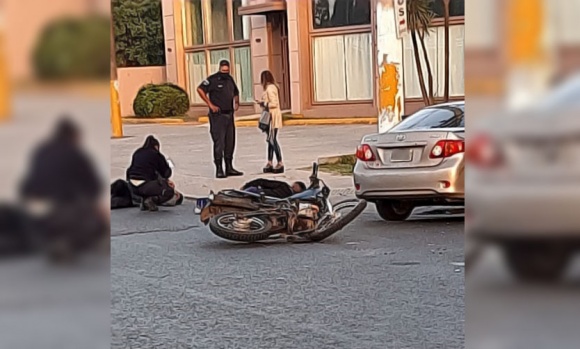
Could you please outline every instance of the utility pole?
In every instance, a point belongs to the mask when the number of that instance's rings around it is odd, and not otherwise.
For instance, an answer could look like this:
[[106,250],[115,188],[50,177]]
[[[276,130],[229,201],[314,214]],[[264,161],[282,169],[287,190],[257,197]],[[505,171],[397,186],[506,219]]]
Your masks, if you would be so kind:
[[110,76],[110,92],[111,112],[112,138],[119,138],[123,137],[123,127],[120,109],[119,97],[118,88],[118,81],[116,59],[115,39],[114,32],[113,17],[111,8],[111,14],[110,39],[111,43],[110,54],[110,65],[111,69]]

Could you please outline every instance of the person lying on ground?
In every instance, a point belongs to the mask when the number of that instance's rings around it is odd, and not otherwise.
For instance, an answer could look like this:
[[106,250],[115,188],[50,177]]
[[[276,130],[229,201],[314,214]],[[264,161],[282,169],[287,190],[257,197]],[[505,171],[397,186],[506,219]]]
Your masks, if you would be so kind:
[[[117,209],[128,208],[139,206],[142,200],[141,197],[133,195],[132,191],[127,181],[119,179],[111,184],[111,204],[110,206],[111,210]],[[173,187],[174,191],[174,196],[169,200],[160,205],[169,207],[181,205],[184,200],[184,196],[175,189],[173,182],[169,181],[169,186]]]
[[242,188],[242,190],[253,193],[258,194],[262,193],[266,196],[277,198],[286,198],[306,190],[306,185],[302,182],[297,181],[290,185],[285,182],[281,181],[264,179],[256,179],[245,184]]
[[141,210],[158,211],[157,205],[162,205],[173,198],[175,194],[174,183],[168,179],[172,176],[172,171],[165,156],[160,151],[160,143],[155,137],[150,135],[146,139],[144,145],[133,153],[131,164],[127,171],[127,180],[132,191],[137,195],[142,197]]

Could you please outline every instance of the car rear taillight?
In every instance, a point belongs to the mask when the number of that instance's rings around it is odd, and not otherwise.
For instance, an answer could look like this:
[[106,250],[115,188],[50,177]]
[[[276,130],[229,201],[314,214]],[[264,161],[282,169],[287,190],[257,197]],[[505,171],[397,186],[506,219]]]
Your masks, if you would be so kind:
[[431,152],[429,157],[432,159],[442,158],[446,158],[459,153],[463,153],[465,150],[465,142],[462,140],[441,140],[434,146]]
[[479,135],[470,140],[470,149],[465,156],[469,164],[484,168],[494,168],[500,166],[503,162],[503,157],[497,144],[489,137],[485,135]]
[[359,160],[366,162],[371,161],[375,161],[376,159],[374,154],[370,146],[366,144],[364,144],[357,147],[356,156]]

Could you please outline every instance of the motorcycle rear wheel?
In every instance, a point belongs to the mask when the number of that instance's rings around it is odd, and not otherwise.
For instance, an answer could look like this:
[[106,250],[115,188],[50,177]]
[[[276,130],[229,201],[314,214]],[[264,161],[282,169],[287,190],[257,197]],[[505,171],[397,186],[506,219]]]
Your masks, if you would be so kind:
[[[351,199],[340,202],[334,205],[335,212],[341,213],[341,216],[336,220],[325,225],[309,235],[310,241],[319,242],[329,237],[342,229],[360,215],[364,211],[367,206],[367,202],[364,200]],[[350,209],[348,213],[344,213],[341,211],[346,211]]]
[[225,212],[211,218],[209,225],[210,230],[216,235],[224,239],[242,242],[254,242],[268,239],[269,236],[273,234],[271,221],[266,218],[257,216],[256,217],[246,218],[242,217],[239,213]]

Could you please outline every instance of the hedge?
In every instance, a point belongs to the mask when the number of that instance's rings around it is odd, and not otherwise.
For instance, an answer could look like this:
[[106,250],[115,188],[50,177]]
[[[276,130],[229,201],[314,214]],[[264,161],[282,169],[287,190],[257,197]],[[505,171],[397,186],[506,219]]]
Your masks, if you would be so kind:
[[163,27],[163,20],[161,4],[161,0],[113,0],[111,1],[115,38],[116,58],[118,67],[131,67],[160,66],[165,65],[165,49]]
[[33,65],[38,78],[47,80],[64,79],[104,79],[110,76],[110,21],[105,17],[91,16],[82,18],[62,18],[47,24],[41,33],[33,52]]
[[185,90],[178,86],[170,83],[163,84],[149,84],[142,87],[138,92],[134,100],[133,105],[135,116],[146,118],[160,117],[181,116],[186,114],[190,106],[188,95]]

